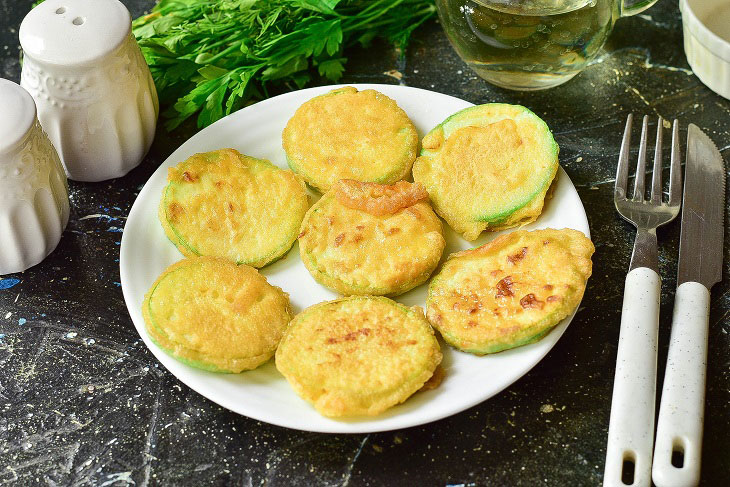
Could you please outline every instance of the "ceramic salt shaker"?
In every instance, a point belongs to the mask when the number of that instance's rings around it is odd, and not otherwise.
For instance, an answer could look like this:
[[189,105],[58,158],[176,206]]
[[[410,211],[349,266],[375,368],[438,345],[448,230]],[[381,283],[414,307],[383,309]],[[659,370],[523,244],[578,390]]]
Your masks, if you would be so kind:
[[99,181],[122,176],[140,163],[152,143],[159,109],[157,94],[149,69],[131,32],[131,16],[125,6],[117,0],[47,0],[28,12],[20,27],[19,36],[24,55],[20,84],[35,98],[40,123],[57,149],[69,178],[80,181]]
[[0,119],[0,275],[23,271],[40,262],[56,248],[69,217],[69,205],[67,181],[59,156],[37,120],[34,100],[22,87],[8,80],[0,78],[0,105],[2,112]]

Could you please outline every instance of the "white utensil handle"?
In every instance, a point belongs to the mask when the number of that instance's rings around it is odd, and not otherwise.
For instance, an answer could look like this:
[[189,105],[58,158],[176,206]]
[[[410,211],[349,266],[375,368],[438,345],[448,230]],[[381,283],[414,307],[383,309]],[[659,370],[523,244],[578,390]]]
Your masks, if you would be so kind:
[[[633,269],[626,277],[623,305],[608,436],[607,453],[603,485],[609,487],[630,485],[650,487],[655,411],[657,347],[661,280],[657,272],[645,267]],[[622,479],[623,468],[633,462],[633,483],[625,484]]]
[[[677,287],[667,362],[658,420],[658,426],[653,468],[653,480],[658,487],[689,487],[699,484],[704,410],[710,293],[704,285],[696,282],[686,282]],[[672,465],[672,456],[675,451],[683,457],[680,469]]]

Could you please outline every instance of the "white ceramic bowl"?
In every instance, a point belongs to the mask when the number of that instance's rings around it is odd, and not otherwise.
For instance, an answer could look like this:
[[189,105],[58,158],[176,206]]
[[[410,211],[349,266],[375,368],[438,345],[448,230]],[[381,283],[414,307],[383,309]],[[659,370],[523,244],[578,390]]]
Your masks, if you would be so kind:
[[726,0],[680,0],[680,9],[682,14],[685,52],[690,66],[699,79],[712,90],[725,98],[730,99],[730,3]]

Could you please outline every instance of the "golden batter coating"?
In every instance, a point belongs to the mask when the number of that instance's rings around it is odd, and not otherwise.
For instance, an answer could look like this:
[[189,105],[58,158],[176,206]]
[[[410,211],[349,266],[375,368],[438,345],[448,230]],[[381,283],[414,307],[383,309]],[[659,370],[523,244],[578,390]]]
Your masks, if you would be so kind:
[[404,401],[423,386],[432,376],[442,357],[438,342],[420,307],[408,308],[384,297],[354,296],[314,305],[297,315],[288,327],[276,353],[276,367],[286,378],[297,394],[310,403],[324,416],[337,417],[378,414]]
[[279,169],[268,161],[243,155],[233,149],[222,149],[211,152],[196,154],[168,171],[168,184],[163,191],[158,215],[167,236],[185,256],[203,255],[224,257],[234,262],[262,267],[278,259],[288,251],[296,239],[301,222],[309,206],[304,181],[291,171]]
[[573,312],[581,301],[592,268],[591,257],[594,251],[593,243],[580,232],[572,229],[546,229],[531,231],[520,230],[503,235],[480,247],[451,255],[441,270],[430,283],[427,301],[427,317],[448,343],[459,349],[479,355],[496,352],[534,342],[543,336],[558,323]]
[[424,198],[428,196],[420,185],[402,181],[394,185],[383,185],[353,181],[342,181],[310,208],[302,223],[299,239],[300,255],[306,267],[318,282],[345,295],[396,295],[401,294],[425,282],[439,263],[445,244],[441,222]]
[[383,94],[373,90],[358,91],[355,87],[344,87],[316,97],[304,103],[289,121],[283,132],[283,145],[290,168],[301,175],[308,183],[322,192],[327,192],[340,178],[382,183],[393,183],[407,176],[417,155],[418,135],[414,126],[404,111],[398,107],[395,101]]
[[288,295],[279,288],[271,285],[254,268],[244,265],[237,265],[225,259],[209,257],[193,257],[178,262],[167,268],[157,279],[145,296],[142,309],[147,331],[154,342],[170,355],[191,366],[217,372],[235,373],[258,367],[272,357],[292,316]]
[[545,122],[523,106],[503,104],[486,104],[465,109],[451,116],[424,137],[421,155],[413,165],[413,178],[426,187],[436,212],[446,220],[453,229],[469,240],[475,240],[483,230],[498,231],[534,221],[541,214],[546,193],[558,170],[558,148]]

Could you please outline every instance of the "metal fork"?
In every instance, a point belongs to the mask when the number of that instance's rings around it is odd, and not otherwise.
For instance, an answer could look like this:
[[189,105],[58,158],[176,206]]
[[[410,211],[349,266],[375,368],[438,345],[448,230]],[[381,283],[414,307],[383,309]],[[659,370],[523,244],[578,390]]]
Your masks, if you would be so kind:
[[624,133],[615,182],[614,203],[619,214],[636,227],[637,233],[628,273],[626,277],[608,437],[607,452],[604,476],[604,486],[650,486],[655,414],[657,350],[661,280],[658,269],[656,229],[674,219],[679,213],[681,198],[681,176],[678,125],[676,119],[673,124],[669,192],[668,202],[662,202],[662,117],[658,121],[650,200],[645,199],[645,184],[648,117],[644,115],[633,195],[628,199],[627,193],[632,115],[629,114]]

